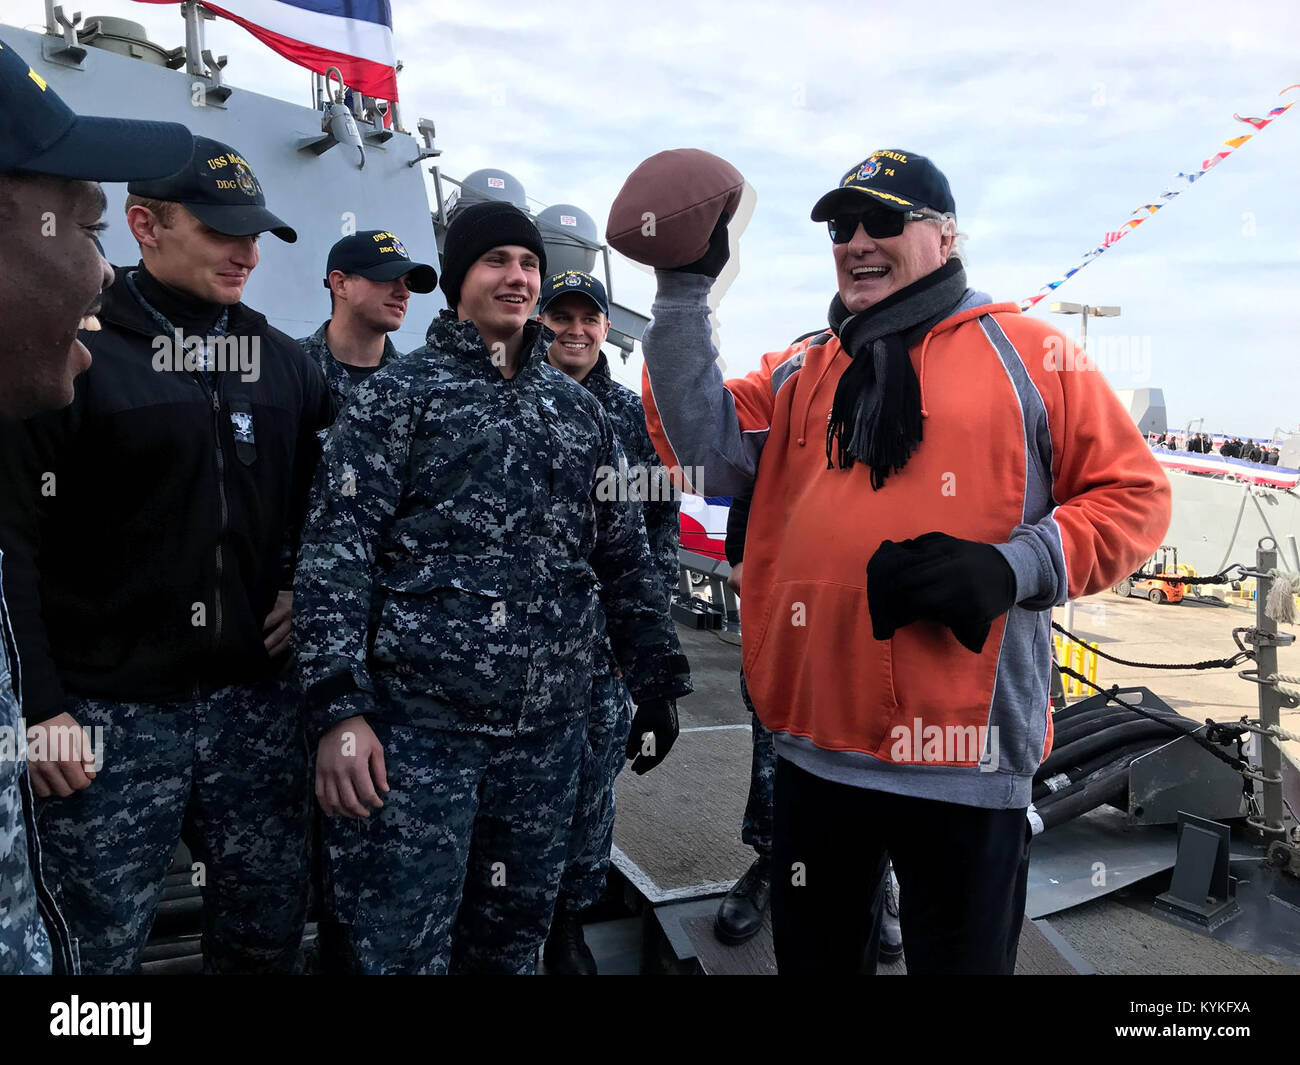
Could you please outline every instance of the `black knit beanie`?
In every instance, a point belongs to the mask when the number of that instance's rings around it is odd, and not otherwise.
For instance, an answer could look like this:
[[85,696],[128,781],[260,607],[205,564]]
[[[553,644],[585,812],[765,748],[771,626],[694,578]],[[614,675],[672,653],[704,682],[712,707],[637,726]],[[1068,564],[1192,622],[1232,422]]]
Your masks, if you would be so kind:
[[540,276],[547,277],[545,248],[538,229],[527,215],[511,204],[497,201],[489,201],[466,206],[458,211],[447,232],[441,261],[442,271],[439,284],[453,313],[460,301],[460,290],[466,274],[479,257],[494,247],[513,245],[525,247],[538,255]]

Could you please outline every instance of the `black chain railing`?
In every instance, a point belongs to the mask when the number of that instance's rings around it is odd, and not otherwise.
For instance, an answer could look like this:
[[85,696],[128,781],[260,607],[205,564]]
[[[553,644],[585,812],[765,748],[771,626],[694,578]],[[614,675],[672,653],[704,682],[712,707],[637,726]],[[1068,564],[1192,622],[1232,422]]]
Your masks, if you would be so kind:
[[[1119,664],[1137,668],[1179,670],[1200,670],[1220,668],[1233,668],[1242,661],[1254,659],[1254,652],[1250,650],[1242,650],[1228,658],[1215,659],[1189,663],[1160,663],[1125,660],[1109,654],[1094,647],[1088,648],[1100,657]],[[1079,645],[1088,646],[1087,642],[1078,636],[1070,632],[1057,622],[1052,622],[1051,627]]]

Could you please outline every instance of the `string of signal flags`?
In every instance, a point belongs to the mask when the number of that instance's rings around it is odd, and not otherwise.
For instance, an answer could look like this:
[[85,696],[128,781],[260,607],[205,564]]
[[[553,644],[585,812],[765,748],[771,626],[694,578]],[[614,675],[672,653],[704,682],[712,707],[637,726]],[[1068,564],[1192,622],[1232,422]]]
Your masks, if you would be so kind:
[[[1175,185],[1162,193],[1158,202],[1143,204],[1132,212],[1134,216],[1113,231],[1107,232],[1101,244],[1086,253],[1081,261],[1065,272],[1060,278],[1045,285],[1034,295],[1020,301],[1020,309],[1026,312],[1138,227],[1208,172],[1294,105],[1294,101],[1269,110],[1265,117],[1246,117],[1239,114],[1232,115],[1235,120],[1253,127],[1256,133],[1245,134],[1225,140],[1220,147],[1225,149],[1204,160],[1198,170],[1178,173]],[[1294,84],[1280,91],[1279,96],[1300,88],[1300,84]]]

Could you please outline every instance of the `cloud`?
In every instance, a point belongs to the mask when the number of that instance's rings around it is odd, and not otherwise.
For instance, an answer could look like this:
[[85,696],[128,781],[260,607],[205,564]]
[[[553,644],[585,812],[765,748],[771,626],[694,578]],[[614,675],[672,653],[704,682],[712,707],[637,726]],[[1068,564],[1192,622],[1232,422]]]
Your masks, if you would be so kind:
[[[629,7],[574,0],[561,8],[393,2],[404,123],[410,129],[423,114],[436,120],[443,172],[459,177],[485,165],[507,169],[542,203],[574,202],[604,224],[610,203],[633,165],[663,147],[702,146],[735,162],[758,192],[756,212],[742,243],[742,270],[722,304],[723,354],[731,373],[752,370],[761,354],[822,323],[835,280],[824,228],[808,221],[809,207],[847,167],[876,147],[901,147],[932,156],[950,177],[969,247],[971,284],[1017,301],[1079,262],[1083,254],[1230,138],[1248,131],[1231,114],[1261,114],[1280,102],[1276,91],[1298,80],[1294,43],[1300,36],[1300,7],[1267,0],[1239,0],[1226,9],[1218,0],[1094,0],[1085,11],[1026,2],[979,7],[964,0],[936,0],[924,9],[839,4],[668,0]],[[1122,304],[1123,318],[1097,327],[1148,332],[1178,358],[1155,359],[1152,383],[1165,389],[1172,422],[1199,416],[1263,430],[1300,419],[1300,377],[1288,368],[1300,312],[1300,205],[1291,193],[1300,163],[1299,108],[1265,130],[1061,288],[1065,301]],[[209,46],[232,57],[226,78],[234,85],[295,100],[305,99],[306,77],[229,23],[208,23]],[[149,25],[162,44],[179,44],[182,25],[174,9],[114,0],[101,9]],[[617,299],[648,312],[653,281],[615,256],[612,280]],[[30,20],[27,0],[1,0]]]

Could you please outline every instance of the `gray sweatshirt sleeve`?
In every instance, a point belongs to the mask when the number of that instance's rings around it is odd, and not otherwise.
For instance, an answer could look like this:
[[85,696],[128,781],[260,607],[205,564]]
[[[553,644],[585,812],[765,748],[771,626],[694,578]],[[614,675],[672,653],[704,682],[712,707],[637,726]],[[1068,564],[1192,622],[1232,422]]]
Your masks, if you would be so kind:
[[[749,491],[768,432],[767,417],[755,417],[753,427],[742,430],[735,401],[717,365],[718,352],[712,343],[707,297],[714,280],[704,275],[656,270],[657,292],[652,307],[653,320],[641,338],[649,380],[648,407],[652,402],[679,467],[700,467],[701,475],[692,477],[692,489],[700,495],[726,496]],[[770,385],[765,385],[767,405],[770,409]]]
[[1003,555],[1015,574],[1017,604],[1029,610],[1041,611],[1066,602],[1067,585],[1064,556],[1057,527],[1050,514],[1034,525],[1022,524],[1013,530],[1009,543],[992,545]]

